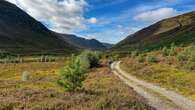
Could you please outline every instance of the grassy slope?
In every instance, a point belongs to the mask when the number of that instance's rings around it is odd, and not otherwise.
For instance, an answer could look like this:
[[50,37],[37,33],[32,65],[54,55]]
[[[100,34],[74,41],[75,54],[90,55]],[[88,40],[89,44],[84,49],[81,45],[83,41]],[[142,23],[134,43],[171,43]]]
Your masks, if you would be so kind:
[[77,51],[75,47],[64,41],[60,39],[42,24],[33,18],[15,5],[3,0],[1,0],[0,3],[0,52],[20,54],[30,55],[33,54],[45,54],[49,53],[58,54],[70,54]]
[[139,31],[136,33],[128,37],[124,40],[117,44],[113,49],[114,50],[117,52],[123,52],[125,53],[134,50],[146,51],[150,50],[159,49],[160,47],[167,46],[174,42],[175,44],[180,45],[180,44],[185,45],[190,43],[194,43],[195,39],[195,26],[194,28],[195,20],[195,12],[191,12],[186,14],[171,18],[163,20],[152,25]]
[[[57,72],[64,64],[64,62],[55,62],[51,63],[36,63],[12,64],[1,64],[0,67],[1,70],[0,75],[0,83],[1,81],[0,90],[0,109],[10,109],[10,110],[14,108],[18,109],[39,110],[46,110],[50,109],[55,110],[120,110],[151,110],[152,108],[146,105],[144,99],[136,94],[133,90],[122,83],[118,78],[113,75],[107,67],[103,67],[92,70],[87,79],[84,83],[84,89],[79,92],[73,93],[64,92],[61,88],[56,85],[56,80],[60,76],[58,76]],[[24,82],[20,81],[21,77],[21,73],[24,71],[29,71],[31,74],[31,80]]]
[[187,96],[192,99],[195,100],[195,72],[184,69],[183,68],[175,58],[175,56],[171,57],[163,57],[163,56],[158,54],[158,52],[153,52],[148,54],[152,54],[153,56],[157,56],[160,61],[161,62],[155,63],[150,63],[146,61],[143,62],[139,62],[138,60],[139,58],[138,57],[134,58],[125,58],[121,66],[122,68],[131,74],[136,76],[139,78],[146,80],[146,81],[154,83],[166,88],[172,89],[183,95]]

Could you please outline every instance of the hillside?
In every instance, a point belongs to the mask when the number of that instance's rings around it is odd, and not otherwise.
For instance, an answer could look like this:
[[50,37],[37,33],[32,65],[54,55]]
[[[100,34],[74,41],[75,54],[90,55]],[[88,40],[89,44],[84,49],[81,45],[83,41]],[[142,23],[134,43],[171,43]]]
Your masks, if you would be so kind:
[[104,49],[109,48],[108,45],[104,45],[104,43],[102,43],[95,39],[87,39],[75,36],[75,35],[62,34],[56,34],[61,37],[60,38],[77,47],[83,49]]
[[139,31],[134,34],[129,36],[125,39],[116,45],[115,45],[113,49],[117,51],[125,52],[133,50],[141,50],[141,51],[145,50],[149,50],[156,49],[161,47],[168,46],[173,43],[174,43],[177,45],[183,45],[191,43],[194,43],[195,39],[195,11],[188,13],[171,18],[165,19],[154,24]]
[[16,6],[6,1],[2,0],[0,2],[0,51],[3,52],[7,53],[24,54],[41,54],[48,53],[57,54],[61,53],[65,54],[73,52],[77,51],[72,47],[75,47],[65,42],[60,39],[49,30],[42,24],[30,16],[25,12]]

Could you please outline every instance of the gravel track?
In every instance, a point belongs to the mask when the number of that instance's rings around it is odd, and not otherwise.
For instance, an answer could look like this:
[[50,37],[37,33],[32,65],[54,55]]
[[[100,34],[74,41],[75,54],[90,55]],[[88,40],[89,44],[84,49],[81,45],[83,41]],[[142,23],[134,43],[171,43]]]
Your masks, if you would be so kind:
[[114,74],[117,76],[125,83],[129,86],[134,88],[135,91],[146,99],[150,105],[158,110],[195,110],[195,102],[181,95],[176,93],[176,92],[171,91],[153,84],[140,80],[135,77],[124,71],[120,68],[120,62],[114,62],[111,66],[112,69]]

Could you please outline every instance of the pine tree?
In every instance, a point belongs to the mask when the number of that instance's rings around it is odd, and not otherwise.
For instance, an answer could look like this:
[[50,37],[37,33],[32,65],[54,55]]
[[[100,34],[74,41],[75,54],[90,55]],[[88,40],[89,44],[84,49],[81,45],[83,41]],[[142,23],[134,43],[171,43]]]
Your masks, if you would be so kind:
[[82,87],[82,82],[86,79],[87,75],[86,74],[86,70],[82,68],[80,61],[78,60],[74,57],[72,57],[72,59],[69,65],[66,66],[62,69],[60,73],[62,77],[62,79],[58,80],[58,84],[63,87],[66,91],[73,91],[73,92],[78,88]]

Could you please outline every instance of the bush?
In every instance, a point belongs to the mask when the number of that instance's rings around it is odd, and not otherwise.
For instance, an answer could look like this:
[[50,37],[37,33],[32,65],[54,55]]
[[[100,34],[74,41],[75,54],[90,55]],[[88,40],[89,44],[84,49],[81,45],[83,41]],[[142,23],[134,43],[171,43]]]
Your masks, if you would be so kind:
[[85,51],[79,55],[78,58],[81,62],[81,64],[85,67],[83,68],[88,68],[86,69],[95,67],[99,66],[99,64],[100,54],[102,53],[89,51]]
[[169,56],[173,56],[177,55],[177,51],[176,47],[174,43],[172,43],[169,51]]
[[190,46],[186,48],[177,55],[177,60],[180,61],[181,64],[185,64],[183,65],[185,69],[191,70],[194,71],[195,69],[195,46],[191,45],[193,46]]
[[195,62],[188,62],[185,66],[186,69],[193,71],[195,71]]
[[147,62],[151,63],[155,63],[159,62],[159,59],[157,57],[153,56],[147,56],[146,59]]
[[26,81],[30,80],[30,73],[26,71],[22,73],[22,81]]
[[137,51],[132,51],[131,53],[131,57],[134,58],[139,55],[139,52]]
[[178,62],[179,61],[188,61],[195,62],[195,46],[191,46],[186,48],[181,52],[177,55]]
[[162,50],[163,57],[164,56],[173,56],[177,55],[177,50],[175,44],[173,44],[175,43],[171,44],[170,48],[164,47]]
[[192,62],[195,62],[195,49],[191,51],[190,59],[188,59]]
[[164,56],[169,56],[169,49],[166,47],[165,46],[162,50],[163,57]]
[[137,61],[141,63],[145,61],[145,56],[143,55],[139,55],[137,59],[139,60]]
[[178,61],[183,61],[181,62],[188,61],[189,57],[183,52],[179,53],[176,57]]
[[76,57],[72,57],[72,58],[69,64],[63,68],[60,72],[60,73],[62,77],[62,79],[58,80],[57,83],[61,86],[67,91],[74,91],[78,88],[82,87],[82,83],[86,78],[87,77],[86,73],[86,69],[82,67],[81,62],[80,64],[80,59],[79,61]]

